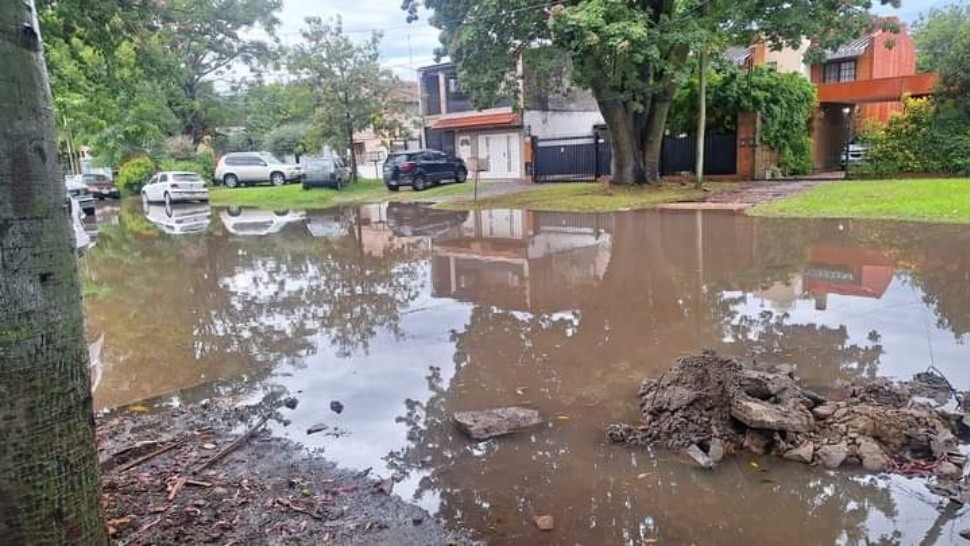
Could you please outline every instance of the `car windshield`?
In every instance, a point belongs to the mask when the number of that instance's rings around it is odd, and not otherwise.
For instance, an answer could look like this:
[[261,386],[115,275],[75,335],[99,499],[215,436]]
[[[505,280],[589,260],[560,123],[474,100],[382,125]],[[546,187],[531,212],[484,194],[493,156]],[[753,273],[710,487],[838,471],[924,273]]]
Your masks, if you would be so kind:
[[191,173],[177,173],[171,176],[174,181],[189,182],[197,182],[202,180],[197,174]]
[[413,154],[396,154],[389,157],[387,161],[388,164],[397,166],[405,162],[410,160]]
[[103,182],[107,181],[107,177],[103,175],[93,175],[87,174],[83,176],[83,183],[92,183]]
[[309,168],[328,168],[331,164],[331,160],[325,159],[318,159],[307,161],[306,166]]

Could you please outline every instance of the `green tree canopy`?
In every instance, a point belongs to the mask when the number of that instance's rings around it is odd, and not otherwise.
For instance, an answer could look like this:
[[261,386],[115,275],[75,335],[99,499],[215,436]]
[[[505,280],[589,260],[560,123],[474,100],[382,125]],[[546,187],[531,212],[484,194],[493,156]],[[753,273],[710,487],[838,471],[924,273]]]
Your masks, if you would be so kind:
[[[918,65],[921,70],[939,73],[941,79],[941,89],[944,100],[939,103],[941,110],[940,114],[957,114],[970,122],[970,2],[961,2],[942,7],[933,8],[923,14],[914,26],[914,38],[919,50]],[[945,112],[950,108],[953,112]]]
[[[725,43],[749,43],[758,36],[773,47],[798,46],[807,37],[813,41],[815,51],[837,47],[873,25],[870,0],[852,0],[780,3],[755,1],[701,0],[570,0],[553,5],[537,4],[531,0],[426,0],[422,4],[434,12],[429,22],[442,30],[440,55],[449,55],[459,66],[459,77],[477,107],[492,106],[500,95],[513,93],[519,54],[539,44],[550,44],[568,53],[573,64],[572,82],[592,92],[610,130],[613,153],[613,175],[615,183],[636,183],[655,180],[659,174],[659,153],[668,113],[678,84],[684,78],[689,54]],[[417,18],[419,4],[416,0],[404,0],[409,20]]]
[[290,55],[289,67],[311,87],[316,108],[311,137],[316,137],[339,152],[349,149],[354,178],[357,174],[357,159],[353,143],[356,132],[371,128],[380,135],[391,138],[406,131],[406,124],[400,118],[403,108],[394,91],[400,82],[390,71],[379,66],[379,49],[380,33],[374,33],[367,40],[357,43],[344,34],[340,18],[330,25],[317,16],[306,19],[307,27],[301,32],[304,42],[294,47]]

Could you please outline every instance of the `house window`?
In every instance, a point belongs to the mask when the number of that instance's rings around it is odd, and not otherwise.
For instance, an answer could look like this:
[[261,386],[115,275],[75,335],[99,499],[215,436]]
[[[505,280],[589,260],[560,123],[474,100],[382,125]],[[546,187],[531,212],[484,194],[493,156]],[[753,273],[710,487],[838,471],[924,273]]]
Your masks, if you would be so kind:
[[449,93],[454,94],[460,94],[461,90],[456,76],[449,76],[447,80],[447,89]]
[[835,62],[828,63],[824,65],[824,83],[849,82],[856,80],[856,72],[857,64],[854,59],[849,61]]

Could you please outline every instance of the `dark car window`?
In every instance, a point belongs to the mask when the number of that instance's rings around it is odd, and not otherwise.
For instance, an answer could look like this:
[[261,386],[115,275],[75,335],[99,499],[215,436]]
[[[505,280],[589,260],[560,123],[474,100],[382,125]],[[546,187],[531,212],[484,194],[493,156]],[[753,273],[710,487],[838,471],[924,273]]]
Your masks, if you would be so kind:
[[104,175],[86,174],[82,176],[83,182],[87,184],[96,183],[104,183],[109,181],[108,177]]
[[397,166],[411,160],[415,154],[398,154],[388,157],[387,164]]
[[331,165],[332,161],[328,159],[316,159],[307,161],[306,166],[307,168],[318,169],[329,169]]
[[168,180],[168,175],[163,174],[163,175],[160,176],[159,181],[160,182],[167,182]]
[[432,151],[433,152],[428,152],[428,154],[432,160],[437,161],[444,161],[448,158],[447,154],[442,152]]
[[256,156],[246,155],[239,155],[237,156],[229,156],[226,160],[226,165],[239,166],[260,166],[264,164],[264,161],[260,158]]
[[173,181],[192,182],[197,182],[202,180],[197,174],[191,173],[181,173],[172,175]]

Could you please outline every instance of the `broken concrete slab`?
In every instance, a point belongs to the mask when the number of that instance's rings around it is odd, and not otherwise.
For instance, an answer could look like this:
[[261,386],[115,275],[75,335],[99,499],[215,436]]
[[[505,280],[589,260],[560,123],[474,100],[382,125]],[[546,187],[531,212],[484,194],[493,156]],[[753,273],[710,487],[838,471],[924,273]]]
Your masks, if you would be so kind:
[[800,408],[789,408],[766,402],[747,396],[737,396],[731,400],[730,415],[750,428],[797,432],[808,432],[814,425],[814,421],[810,413]]
[[708,456],[713,463],[717,464],[723,460],[725,452],[724,442],[719,438],[712,438],[708,452]]
[[827,403],[816,407],[811,410],[813,415],[816,419],[823,420],[830,418],[835,412],[840,407],[836,404],[832,403]]
[[495,437],[510,434],[520,430],[540,424],[541,420],[538,411],[534,409],[518,407],[508,407],[478,411],[462,411],[453,413],[453,421],[460,430],[473,439],[479,441],[485,440]]
[[784,453],[783,458],[787,460],[808,464],[812,462],[814,451],[814,443],[810,441],[806,441],[801,445]]
[[692,444],[686,451],[689,456],[703,468],[709,469],[714,468],[715,465],[708,455],[703,452],[696,444]]

